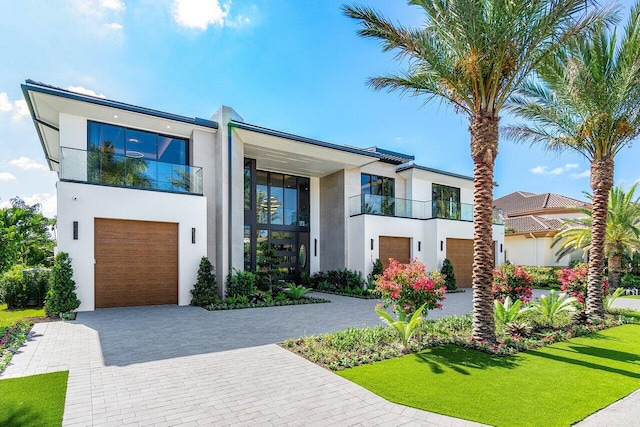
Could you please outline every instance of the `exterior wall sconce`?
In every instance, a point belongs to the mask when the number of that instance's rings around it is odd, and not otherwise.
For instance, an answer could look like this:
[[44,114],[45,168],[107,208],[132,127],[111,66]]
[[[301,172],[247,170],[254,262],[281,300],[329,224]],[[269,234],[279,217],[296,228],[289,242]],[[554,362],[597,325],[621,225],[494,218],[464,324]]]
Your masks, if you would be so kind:
[[440,241],[440,251],[443,251],[444,246],[444,242],[442,241]]
[[374,250],[374,239],[370,239],[370,250]]
[[318,240],[316,239],[318,238],[314,239],[314,257],[317,257],[317,248],[318,244],[317,246]]
[[73,221],[73,240],[78,240],[78,221]]
[[503,244],[500,244],[500,253],[504,252],[503,251]]
[[196,228],[192,228],[191,231],[191,236],[192,244],[195,244],[196,242]]
[[421,241],[418,241],[418,250],[420,253],[421,249]]

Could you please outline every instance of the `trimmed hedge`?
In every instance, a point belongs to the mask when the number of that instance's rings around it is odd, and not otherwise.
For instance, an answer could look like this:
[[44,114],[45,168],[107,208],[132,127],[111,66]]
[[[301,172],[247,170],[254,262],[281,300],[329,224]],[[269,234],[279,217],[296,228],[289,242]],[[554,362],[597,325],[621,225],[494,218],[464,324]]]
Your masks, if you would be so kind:
[[534,288],[540,288],[555,289],[559,290],[561,288],[561,284],[557,276],[556,271],[561,270],[563,267],[549,267],[527,266],[521,266],[529,275],[533,280],[533,284]]

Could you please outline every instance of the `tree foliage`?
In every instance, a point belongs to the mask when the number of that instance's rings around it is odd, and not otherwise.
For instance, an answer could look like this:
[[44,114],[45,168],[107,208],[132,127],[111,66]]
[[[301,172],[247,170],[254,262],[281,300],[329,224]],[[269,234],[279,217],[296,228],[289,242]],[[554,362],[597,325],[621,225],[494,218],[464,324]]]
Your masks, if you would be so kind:
[[408,67],[403,72],[370,78],[369,83],[374,89],[395,90],[424,98],[426,102],[436,98],[449,104],[468,118],[471,137],[471,155],[474,165],[474,258],[473,269],[474,307],[473,337],[478,340],[495,342],[495,329],[491,291],[493,260],[492,254],[493,241],[492,216],[494,162],[498,152],[498,125],[502,108],[508,105],[510,98],[539,63],[548,55],[589,26],[608,15],[598,10],[586,9],[592,2],[581,0],[410,0],[408,4],[420,7],[424,15],[424,24],[419,28],[408,28],[393,23],[375,10],[360,6],[346,6],[342,9],[346,15],[361,22],[360,35],[380,41],[384,52],[395,51],[397,59]]
[[615,30],[601,24],[592,31],[575,38],[537,64],[537,78],[528,81],[522,85],[519,95],[512,98],[512,111],[528,122],[510,127],[506,135],[517,140],[538,144],[555,151],[573,150],[585,156],[591,163],[591,186],[593,193],[591,240],[589,248],[589,288],[587,310],[591,318],[602,318],[604,314],[602,285],[603,281],[609,192],[614,183],[614,157],[626,146],[632,143],[640,132],[640,3],[633,7],[621,39]]
[[29,205],[20,198],[11,198],[11,206],[6,208],[0,208],[0,273],[5,271],[15,264],[22,264],[28,266],[51,266],[53,261],[53,251],[55,244],[50,231],[56,220],[45,217],[41,212],[40,204]]

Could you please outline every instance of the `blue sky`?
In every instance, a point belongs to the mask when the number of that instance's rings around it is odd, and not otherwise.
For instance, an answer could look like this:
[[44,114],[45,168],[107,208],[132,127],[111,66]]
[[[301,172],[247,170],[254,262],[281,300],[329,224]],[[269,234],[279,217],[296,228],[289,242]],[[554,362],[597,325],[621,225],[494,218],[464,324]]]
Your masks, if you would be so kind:
[[[55,215],[55,173],[49,171],[19,86],[28,78],[65,88],[92,93],[115,100],[189,116],[208,118],[223,104],[233,107],[247,122],[334,143],[365,147],[374,146],[415,155],[418,164],[472,176],[467,119],[437,101],[426,105],[422,100],[369,89],[365,83],[368,77],[400,70],[391,53],[383,54],[376,42],[356,36],[357,23],[341,15],[340,7],[345,1],[253,0],[112,0],[22,1],[0,0],[4,18],[0,28],[3,56],[0,71],[0,205],[19,195],[30,203],[41,202],[45,213]],[[534,192],[554,192],[578,198],[589,188],[588,163],[578,155],[567,153],[547,153],[538,148],[501,140],[495,171],[495,198],[519,190]],[[372,6],[403,25],[418,26],[423,18],[416,7],[408,7],[405,0],[361,0],[357,3]],[[630,184],[640,179],[640,143],[623,150],[616,159],[615,182]],[[626,17],[631,1],[621,2]]]

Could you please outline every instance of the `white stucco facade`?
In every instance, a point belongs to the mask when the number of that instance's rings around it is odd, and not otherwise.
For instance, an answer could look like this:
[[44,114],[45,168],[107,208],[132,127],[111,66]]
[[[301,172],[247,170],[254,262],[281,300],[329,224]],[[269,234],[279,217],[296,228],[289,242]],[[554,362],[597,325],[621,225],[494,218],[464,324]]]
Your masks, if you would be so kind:
[[[178,270],[179,274],[178,289],[178,305],[187,305],[191,302],[190,292],[196,280],[196,274],[201,257],[206,255],[207,241],[206,198],[197,196],[102,186],[68,182],[58,182],[57,189],[58,214],[57,219],[57,251],[68,252],[72,260],[78,296],[81,301],[80,311],[94,310],[94,226],[95,218],[101,218],[166,222],[178,224]],[[73,221],[78,221],[78,240],[73,239]],[[198,237],[194,245],[191,239],[191,228],[195,228]]]

